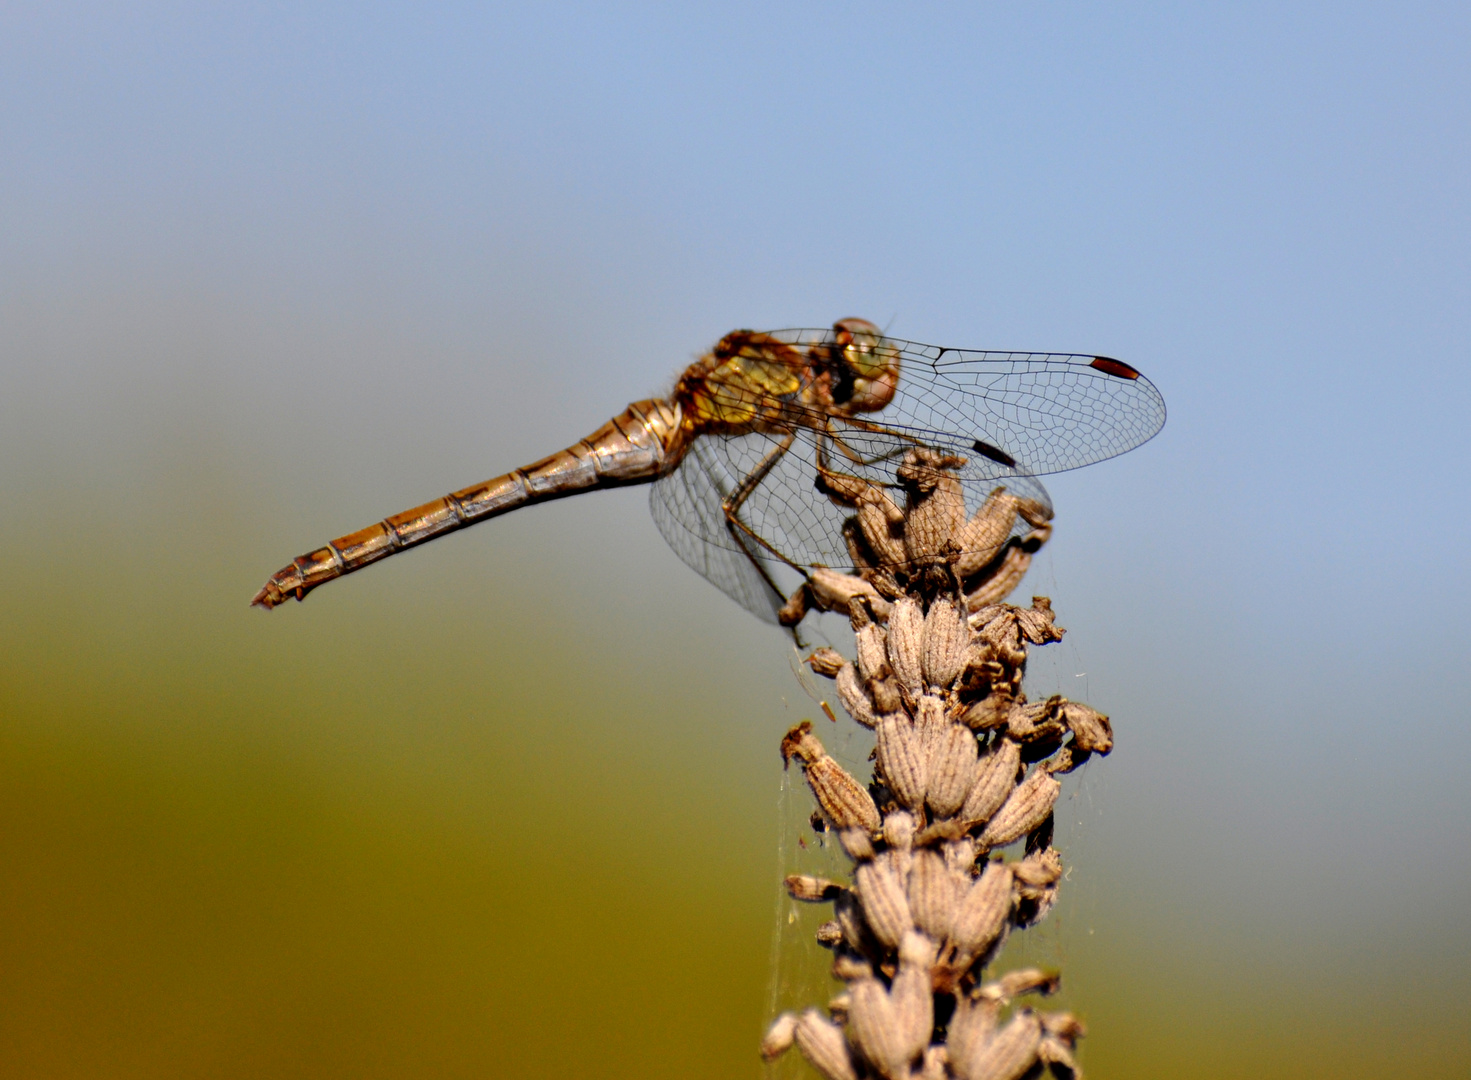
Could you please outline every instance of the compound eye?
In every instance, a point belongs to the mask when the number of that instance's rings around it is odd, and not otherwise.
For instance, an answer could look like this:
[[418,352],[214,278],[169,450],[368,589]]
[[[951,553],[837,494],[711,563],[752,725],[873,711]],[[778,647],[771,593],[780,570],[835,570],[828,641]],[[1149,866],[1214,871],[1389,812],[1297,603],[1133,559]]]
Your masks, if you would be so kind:
[[887,345],[881,331],[875,324],[861,318],[847,318],[834,323],[835,343],[841,351],[844,362],[856,376],[868,378],[877,378],[892,368],[896,359],[895,351]]

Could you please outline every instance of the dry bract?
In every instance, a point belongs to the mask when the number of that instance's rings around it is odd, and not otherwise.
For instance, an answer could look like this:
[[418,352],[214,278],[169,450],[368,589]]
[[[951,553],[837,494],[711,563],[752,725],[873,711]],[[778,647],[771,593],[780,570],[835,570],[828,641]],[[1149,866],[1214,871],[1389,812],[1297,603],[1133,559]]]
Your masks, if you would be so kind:
[[[827,647],[807,658],[813,672],[834,679],[837,696],[855,721],[876,731],[874,780],[867,788],[833,761],[805,721],[783,739],[783,757],[798,759],[821,810],[855,865],[852,885],[798,874],[785,879],[792,898],[835,906],[816,938],[834,953],[832,973],[847,986],[824,1014],[814,1009],[777,1018],[761,1047],[768,1059],[795,1045],[822,1076],[847,1080],[1013,1080],[1048,1068],[1058,1077],[1078,1076],[1073,1050],[1083,1028],[1069,1015],[1012,1007],[1014,997],[1055,992],[1058,975],[1027,968],[985,981],[985,971],[1010,931],[1040,922],[1052,907],[1063,875],[1061,857],[1051,845],[1053,809],[1062,787],[1055,776],[1113,748],[1108,717],[1062,696],[1029,703],[1022,690],[1028,648],[1061,640],[1049,600],[1039,597],[1026,609],[1002,603],[1051,529],[1046,508],[999,488],[969,521],[953,473],[961,459],[913,449],[896,475],[906,494],[902,511],[883,488],[836,473],[823,473],[833,501],[856,511],[845,529],[857,574],[825,572],[808,583],[805,603],[847,612],[855,637],[853,662]],[[1026,852],[1010,859],[999,850],[1025,837]]]

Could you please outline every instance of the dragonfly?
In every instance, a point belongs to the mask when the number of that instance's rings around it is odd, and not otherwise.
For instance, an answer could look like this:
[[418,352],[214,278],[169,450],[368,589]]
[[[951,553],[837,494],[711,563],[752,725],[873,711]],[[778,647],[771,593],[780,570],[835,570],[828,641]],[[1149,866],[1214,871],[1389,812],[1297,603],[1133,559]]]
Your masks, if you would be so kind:
[[786,593],[780,579],[854,564],[852,502],[839,496],[855,486],[897,491],[896,467],[919,451],[946,456],[972,510],[1002,488],[1051,517],[1051,503],[1038,477],[1099,462],[1135,448],[1154,436],[1166,421],[1163,397],[1148,379],[1123,361],[1096,355],[965,350],[932,346],[889,337],[870,321],[847,317],[826,328],[731,332],[681,374],[668,398],[638,401],[576,444],[531,464],[408,510],[304,554],[270,577],[251,602],[268,609],[421,543],[527,505],[603,488],[651,484],[651,511],[661,535],[683,561],[756,616],[777,623]]

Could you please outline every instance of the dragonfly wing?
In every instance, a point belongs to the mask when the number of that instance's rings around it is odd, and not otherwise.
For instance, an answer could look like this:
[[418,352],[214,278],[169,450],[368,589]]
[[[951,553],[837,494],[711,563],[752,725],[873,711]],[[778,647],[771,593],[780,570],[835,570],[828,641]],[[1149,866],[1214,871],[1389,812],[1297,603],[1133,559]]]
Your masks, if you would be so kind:
[[[726,529],[722,502],[739,484],[743,474],[733,472],[730,461],[718,452],[717,444],[730,440],[697,438],[678,468],[656,481],[650,495],[651,512],[662,536],[682,561],[763,621],[777,623],[777,611],[784,599],[768,583]],[[753,550],[769,573],[775,573],[774,560],[762,557],[759,547]],[[764,443],[769,452],[772,444],[761,436],[746,437]]]
[[1162,428],[1167,417],[1163,398],[1152,383],[1129,366],[1107,358],[1086,355],[959,350],[895,341],[901,355],[901,371],[897,395],[875,418],[891,429],[912,431],[931,444],[969,455],[996,449],[994,465],[1012,459],[1020,472],[1036,475],[1068,471],[1117,456],[1148,441]]

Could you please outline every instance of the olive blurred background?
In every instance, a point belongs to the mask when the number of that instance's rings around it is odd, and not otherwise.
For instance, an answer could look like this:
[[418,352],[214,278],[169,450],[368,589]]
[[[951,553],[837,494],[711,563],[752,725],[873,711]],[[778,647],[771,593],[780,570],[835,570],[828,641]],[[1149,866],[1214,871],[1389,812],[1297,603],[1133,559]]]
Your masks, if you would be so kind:
[[[780,733],[818,710],[795,676],[791,646],[692,574],[662,544],[637,489],[549,504],[439,541],[266,615],[246,605],[268,573],[327,539],[560,448],[671,378],[726,330],[872,318],[902,337],[967,347],[1097,351],[1133,362],[1162,388],[1172,412],[1163,435],[1126,458],[1051,480],[1059,528],[1018,595],[1049,594],[1069,635],[1034,660],[1034,693],[1066,692],[1113,714],[1119,747],[1070,782],[1058,828],[1072,870],[1060,908],[1012,956],[1063,968],[1067,1001],[1091,1026],[1082,1061],[1093,1076],[1188,1077],[1461,1074],[1471,1045],[1471,821],[1466,760],[1468,296],[1468,14],[1464,5],[1141,6],[747,5],[721,13],[680,7],[84,4],[10,4],[0,16],[0,642],[0,1074],[16,1077],[750,1076],[772,1008],[824,1000],[833,988],[777,884],[782,874],[825,857],[804,822],[808,798],[777,758]],[[867,748],[845,725],[822,736],[856,769]]]

